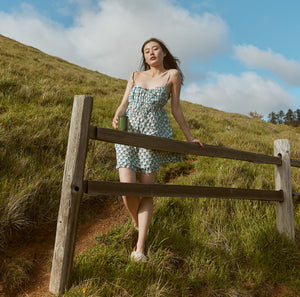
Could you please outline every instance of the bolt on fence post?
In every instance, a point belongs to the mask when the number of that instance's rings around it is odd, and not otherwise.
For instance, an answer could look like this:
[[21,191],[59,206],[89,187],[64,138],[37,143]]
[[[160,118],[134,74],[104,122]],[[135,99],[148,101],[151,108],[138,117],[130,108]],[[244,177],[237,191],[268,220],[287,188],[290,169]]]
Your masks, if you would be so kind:
[[284,234],[288,237],[293,240],[295,239],[294,221],[293,204],[292,192],[291,179],[291,172],[290,149],[290,145],[288,139],[279,139],[274,141],[274,156],[281,156],[282,160],[282,165],[275,165],[275,190],[283,190],[284,202],[276,202],[276,221],[277,229],[279,233]]
[[56,236],[49,288],[50,292],[57,295],[64,293],[68,286],[70,276],[72,267],[77,229],[78,221],[78,216],[80,201],[83,194],[83,182],[84,172],[89,136],[89,129],[93,103],[93,97],[82,95],[76,95],[74,99],[69,134],[62,186],[60,204],[57,222]]

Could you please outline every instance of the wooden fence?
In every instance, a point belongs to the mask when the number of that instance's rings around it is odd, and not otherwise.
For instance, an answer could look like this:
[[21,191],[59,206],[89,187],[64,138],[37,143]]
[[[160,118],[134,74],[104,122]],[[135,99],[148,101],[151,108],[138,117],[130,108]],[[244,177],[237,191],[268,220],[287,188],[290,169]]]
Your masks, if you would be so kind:
[[[146,135],[132,133],[97,127],[90,125],[93,101],[93,97],[82,95],[76,95],[74,99],[65,164],[60,203],[57,224],[56,236],[49,288],[50,292],[58,295],[63,293],[68,287],[73,262],[80,201],[83,193],[93,194],[146,196],[161,197],[202,197],[272,201],[276,201],[276,223],[278,231],[293,240],[295,236],[293,206],[293,196],[298,198],[300,194],[292,193],[291,180],[291,166],[300,167],[300,160],[290,159],[290,148],[288,140],[274,140],[274,156],[259,154],[209,145],[205,145],[202,149],[198,144]],[[85,164],[89,138],[103,141],[178,153],[232,159],[264,164],[275,164],[275,190],[262,190],[210,187],[174,185],[146,184],[95,181],[84,181],[84,175]]]

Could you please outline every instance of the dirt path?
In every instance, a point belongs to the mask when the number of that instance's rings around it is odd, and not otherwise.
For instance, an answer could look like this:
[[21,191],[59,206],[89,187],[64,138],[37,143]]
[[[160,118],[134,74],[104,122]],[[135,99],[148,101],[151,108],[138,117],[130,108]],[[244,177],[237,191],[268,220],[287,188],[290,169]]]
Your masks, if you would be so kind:
[[[38,234],[32,234],[26,241],[12,247],[13,250],[18,252],[20,256],[29,259],[34,259],[34,266],[32,279],[24,290],[24,291],[16,295],[16,297],[47,297],[54,296],[48,290],[53,252],[55,237],[55,228]],[[75,251],[75,255],[85,251],[96,245],[95,237],[99,234],[106,232],[123,220],[125,221],[128,216],[123,204],[120,200],[114,199],[93,207],[93,211],[95,214],[94,218],[80,224],[79,224]]]

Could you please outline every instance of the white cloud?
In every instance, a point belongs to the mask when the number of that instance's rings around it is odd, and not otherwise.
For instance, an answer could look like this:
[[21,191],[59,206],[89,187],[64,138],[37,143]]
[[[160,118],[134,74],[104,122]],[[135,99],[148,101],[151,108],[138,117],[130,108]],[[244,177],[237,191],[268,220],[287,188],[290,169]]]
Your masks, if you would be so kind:
[[300,85],[300,64],[296,61],[287,59],[280,54],[272,52],[272,50],[265,51],[261,50],[256,47],[252,45],[240,45],[234,47],[234,51],[237,58],[241,61],[248,67],[252,69],[266,69],[270,71],[280,78],[280,79],[288,84],[298,86]]
[[182,99],[228,112],[235,112],[245,114],[249,114],[250,111],[255,111],[262,115],[266,115],[272,111],[285,110],[296,105],[296,99],[294,98],[275,82],[270,79],[264,79],[255,73],[253,72],[244,72],[240,77],[229,74],[225,75],[216,74],[214,75],[216,82],[207,84],[202,86],[195,84],[188,85],[184,90],[182,95]]
[[55,55],[66,58],[65,53],[72,53],[72,45],[68,39],[63,27],[40,15],[29,5],[23,4],[21,8],[23,10],[19,13],[9,14],[0,12],[0,33],[6,36],[28,45],[35,47],[49,54]]
[[27,8],[18,13],[8,14],[0,12],[0,33],[24,43],[38,48],[47,53],[58,56],[79,65],[117,77],[128,78],[129,73],[137,69],[141,58],[140,47],[145,40],[151,37],[157,37],[165,41],[174,55],[179,57],[183,64],[187,64],[193,59],[200,61],[209,59],[223,51],[227,45],[227,26],[220,17],[207,13],[202,15],[192,14],[183,8],[174,5],[168,0],[99,0],[97,6],[91,6],[91,1],[80,1],[79,12],[75,18],[74,27],[64,28],[43,17],[32,9]]
[[[43,16],[28,5],[24,5],[19,12],[9,13],[0,12],[0,33],[41,50],[49,54],[57,56],[84,67],[116,77],[127,79],[131,72],[137,70],[141,57],[140,47],[145,40],[151,37],[157,37],[165,41],[173,54],[180,58],[187,81],[195,81],[196,76],[203,75],[196,80],[204,82],[207,73],[199,73],[202,68],[197,65],[227,51],[229,43],[227,26],[221,18],[209,13],[195,14],[173,3],[177,1],[169,0],[101,0],[97,2],[90,0],[68,0],[77,5],[77,11],[74,15],[74,24],[68,27],[64,27]],[[280,109],[291,108],[295,102],[294,98],[272,80],[262,78],[255,73],[247,72],[238,77],[231,75],[215,75],[215,82],[200,86],[196,84],[187,85],[183,90],[182,99],[223,110],[247,114],[251,111],[256,111],[263,114]],[[290,84],[300,85],[300,64],[270,51],[263,51],[253,46],[234,46],[235,56],[251,68],[261,68],[268,69]]]

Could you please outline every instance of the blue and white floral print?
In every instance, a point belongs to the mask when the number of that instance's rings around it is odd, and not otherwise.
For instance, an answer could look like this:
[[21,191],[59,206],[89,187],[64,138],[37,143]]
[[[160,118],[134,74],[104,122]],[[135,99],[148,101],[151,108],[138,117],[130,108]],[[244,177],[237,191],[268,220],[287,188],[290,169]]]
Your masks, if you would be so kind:
[[[166,87],[167,83],[162,87],[157,87],[149,89],[134,85],[130,92],[128,100],[128,106],[125,114],[128,116],[128,132],[139,133],[161,137],[172,138],[173,132],[170,126],[170,122],[166,112],[162,107],[167,103],[169,96],[168,91]],[[148,173],[158,171],[160,165],[170,162],[177,162],[181,160],[181,157],[177,154],[166,152],[153,150],[118,144],[115,145],[116,150],[117,164],[116,168],[124,167],[129,168],[137,172]]]

